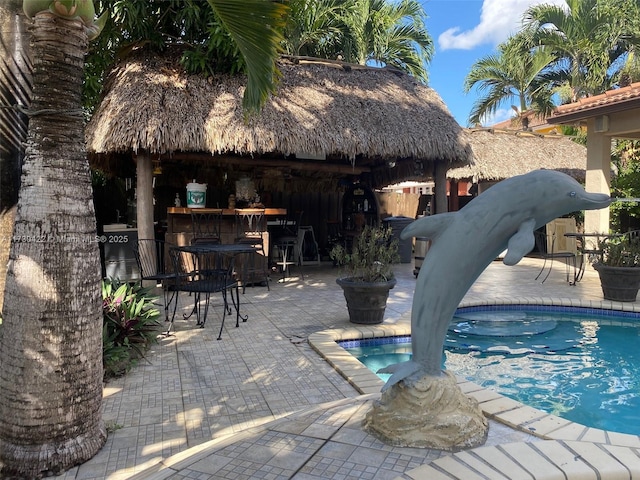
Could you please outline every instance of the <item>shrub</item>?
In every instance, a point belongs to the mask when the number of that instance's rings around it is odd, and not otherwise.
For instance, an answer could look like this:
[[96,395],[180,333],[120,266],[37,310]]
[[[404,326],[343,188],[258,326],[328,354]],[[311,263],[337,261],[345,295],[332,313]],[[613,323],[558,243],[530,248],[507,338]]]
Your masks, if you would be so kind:
[[609,237],[600,242],[599,246],[601,253],[598,262],[604,265],[619,267],[640,267],[640,237],[627,235]]
[[394,277],[391,264],[397,263],[400,259],[398,252],[398,240],[392,237],[392,228],[365,226],[362,232],[354,242],[351,253],[342,245],[335,245],[330,253],[330,258],[340,266],[344,268],[347,277],[364,282],[386,282]]
[[103,315],[103,356],[104,374],[106,378],[113,377],[126,373],[145,353],[151,344],[156,343],[160,324],[158,320],[160,313],[155,306],[156,296],[151,294],[151,289],[142,287],[139,283],[129,284],[116,279],[107,279],[102,281]]

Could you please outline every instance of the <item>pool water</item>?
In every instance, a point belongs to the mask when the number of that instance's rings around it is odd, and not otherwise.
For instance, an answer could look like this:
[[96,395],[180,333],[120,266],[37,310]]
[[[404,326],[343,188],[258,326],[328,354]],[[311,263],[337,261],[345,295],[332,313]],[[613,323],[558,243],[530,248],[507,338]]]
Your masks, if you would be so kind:
[[[602,316],[591,313],[551,311],[499,311],[463,312],[454,317],[447,336],[443,358],[443,367],[462,377],[528,405],[577,423],[605,430],[640,435],[640,321],[629,316]],[[341,343],[344,347],[374,372],[387,365],[408,360],[411,356],[410,337],[394,337]],[[378,374],[385,381],[390,375]]]

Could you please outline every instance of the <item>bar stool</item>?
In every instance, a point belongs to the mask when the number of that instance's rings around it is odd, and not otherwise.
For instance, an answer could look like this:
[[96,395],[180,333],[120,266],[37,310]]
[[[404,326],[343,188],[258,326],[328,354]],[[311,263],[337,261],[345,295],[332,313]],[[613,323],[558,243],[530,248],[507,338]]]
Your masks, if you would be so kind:
[[221,238],[222,209],[203,209],[198,211],[192,210],[191,215],[193,236],[191,244],[206,243],[218,244],[222,243]]
[[[280,219],[281,223],[280,228],[281,235],[273,241],[274,247],[278,249],[279,259],[276,263],[280,268],[282,273],[282,281],[284,282],[289,272],[289,266],[294,265],[302,267],[302,253],[300,240],[300,227],[303,211],[299,211],[295,216],[286,216]],[[301,268],[301,276],[304,281],[304,275]]]
[[256,276],[261,282],[265,282],[269,291],[269,275],[267,265],[267,257],[264,245],[264,235],[266,231],[266,218],[264,209],[236,209],[235,214],[236,236],[234,243],[251,245],[256,248],[256,253],[249,254],[243,263],[241,270],[241,281],[244,294],[247,283],[255,283]]
[[299,225],[297,238],[298,236],[299,261],[300,265],[304,265],[305,257],[305,253],[307,253],[307,244],[309,244],[313,257],[315,257],[315,263],[320,265],[320,256],[319,247],[314,234],[313,226],[307,225],[308,226]]

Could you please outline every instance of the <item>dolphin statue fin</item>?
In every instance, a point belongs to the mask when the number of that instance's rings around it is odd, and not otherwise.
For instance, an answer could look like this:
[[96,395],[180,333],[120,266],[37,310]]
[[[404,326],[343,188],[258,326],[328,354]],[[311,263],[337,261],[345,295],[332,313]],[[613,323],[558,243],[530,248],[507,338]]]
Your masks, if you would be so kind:
[[508,240],[508,249],[507,253],[503,259],[503,263],[510,266],[516,265],[524,256],[532,250],[535,244],[535,240],[533,232],[535,227],[536,221],[532,217],[522,222],[519,227],[517,232]]
[[413,237],[426,237],[431,239],[435,238],[451,224],[456,219],[457,212],[448,212],[420,218],[405,227],[400,235],[402,239],[405,239]]
[[383,392],[396,383],[416,372],[422,368],[420,364],[411,360],[394,364],[393,364],[378,370],[377,373],[391,373],[391,376],[382,388]]

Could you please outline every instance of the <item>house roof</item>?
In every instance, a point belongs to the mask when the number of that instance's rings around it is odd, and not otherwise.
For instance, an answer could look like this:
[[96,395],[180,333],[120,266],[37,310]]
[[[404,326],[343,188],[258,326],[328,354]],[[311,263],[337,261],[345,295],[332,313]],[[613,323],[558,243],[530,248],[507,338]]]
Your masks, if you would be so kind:
[[579,180],[584,180],[587,158],[586,147],[572,141],[569,137],[558,135],[542,135],[529,132],[517,132],[493,129],[468,129],[465,133],[469,139],[473,153],[473,164],[449,170],[447,177],[454,180],[473,179],[480,181],[496,181],[522,174],[539,169],[550,169],[562,171]]
[[[549,125],[546,118],[533,114],[528,114],[529,122],[528,126],[530,131],[538,133],[550,133],[550,131],[554,131],[557,127],[553,125]],[[487,127],[493,129],[516,131],[523,132],[521,121],[516,117],[511,118],[494,124]]]
[[571,123],[599,115],[614,113],[636,108],[640,108],[640,82],[636,82],[624,87],[610,90],[602,94],[583,98],[573,103],[562,105],[557,107],[553,115],[547,119],[547,122],[552,124],[565,123]]
[[236,167],[245,164],[251,169],[283,166],[297,174],[308,172],[339,176],[351,173],[369,176],[369,183],[375,187],[403,180],[424,179],[437,161],[456,166],[467,164],[471,156],[471,149],[462,131],[437,93],[404,73],[391,69],[365,67],[341,62],[304,58],[283,58],[278,63],[281,77],[276,94],[271,96],[261,112],[246,122],[241,108],[245,76],[217,75],[209,78],[186,74],[177,61],[179,51],[161,55],[153,55],[140,50],[117,65],[106,82],[104,96],[86,129],[87,148],[93,163],[104,166],[114,157],[144,151],[163,158],[232,163]]

